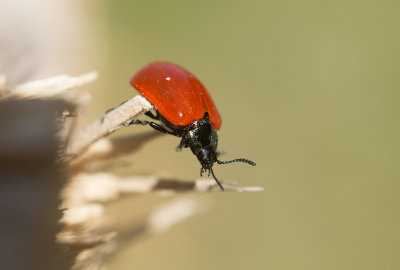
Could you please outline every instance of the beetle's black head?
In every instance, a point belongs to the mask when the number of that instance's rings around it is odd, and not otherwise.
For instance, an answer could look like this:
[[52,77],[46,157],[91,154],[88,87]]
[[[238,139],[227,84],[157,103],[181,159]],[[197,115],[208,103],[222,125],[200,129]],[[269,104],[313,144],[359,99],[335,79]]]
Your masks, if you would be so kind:
[[229,161],[222,161],[218,160],[217,155],[218,136],[216,131],[214,127],[210,121],[208,113],[206,112],[203,118],[199,120],[192,123],[187,134],[185,139],[187,144],[190,148],[193,153],[197,158],[202,166],[200,172],[201,177],[203,172],[203,171],[207,171],[210,176],[210,172],[214,178],[221,189],[221,190],[225,190],[221,184],[214,174],[212,167],[216,161],[219,164],[226,164],[236,162],[245,162],[255,167],[256,163],[252,161],[242,158]]

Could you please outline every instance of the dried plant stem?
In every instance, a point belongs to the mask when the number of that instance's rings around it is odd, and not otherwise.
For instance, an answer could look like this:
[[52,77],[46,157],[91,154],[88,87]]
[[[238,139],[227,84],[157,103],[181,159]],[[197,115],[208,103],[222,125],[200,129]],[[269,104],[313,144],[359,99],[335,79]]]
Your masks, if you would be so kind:
[[119,129],[132,120],[144,113],[152,109],[152,105],[144,98],[142,96],[138,95],[122,104],[91,124],[85,128],[72,138],[70,146],[68,150],[68,155],[73,158],[80,154],[95,142]]
[[[197,179],[195,182],[176,179],[168,179],[159,177],[155,175],[151,176],[119,176],[112,173],[100,172],[102,173],[80,173],[75,175],[70,179],[70,183],[64,189],[61,193],[61,197],[63,200],[62,208],[67,208],[78,205],[86,205],[87,203],[108,202],[116,200],[123,194],[146,194],[151,192],[155,192],[172,194],[180,192],[186,192],[193,191],[200,192],[219,191],[219,188],[214,179]],[[225,181],[223,184],[227,191],[240,192],[258,192],[264,189],[261,187],[240,187],[231,182]],[[70,216],[67,209],[64,213]]]

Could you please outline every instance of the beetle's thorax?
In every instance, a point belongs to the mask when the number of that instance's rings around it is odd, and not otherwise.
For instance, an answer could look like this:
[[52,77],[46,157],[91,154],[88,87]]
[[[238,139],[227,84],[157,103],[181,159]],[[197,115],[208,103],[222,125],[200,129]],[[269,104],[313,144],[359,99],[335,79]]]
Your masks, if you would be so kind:
[[210,169],[217,160],[216,152],[218,141],[218,137],[217,133],[215,129],[209,120],[207,112],[203,118],[193,122],[190,126],[186,135],[187,143],[193,153],[198,159],[204,169]]

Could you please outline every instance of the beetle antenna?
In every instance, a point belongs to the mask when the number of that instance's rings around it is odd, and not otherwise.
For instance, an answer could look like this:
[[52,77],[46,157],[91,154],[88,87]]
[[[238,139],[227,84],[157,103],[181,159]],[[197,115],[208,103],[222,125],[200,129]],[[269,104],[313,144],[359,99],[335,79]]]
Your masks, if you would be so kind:
[[239,159],[235,159],[228,161],[223,161],[217,160],[217,163],[220,164],[227,164],[237,162],[241,162],[246,163],[253,166],[256,166],[256,163],[250,160],[242,158],[237,158]]
[[218,179],[216,177],[211,167],[209,170],[209,173],[210,171],[213,177],[217,183],[221,190],[222,191],[224,191],[224,189],[222,185]]

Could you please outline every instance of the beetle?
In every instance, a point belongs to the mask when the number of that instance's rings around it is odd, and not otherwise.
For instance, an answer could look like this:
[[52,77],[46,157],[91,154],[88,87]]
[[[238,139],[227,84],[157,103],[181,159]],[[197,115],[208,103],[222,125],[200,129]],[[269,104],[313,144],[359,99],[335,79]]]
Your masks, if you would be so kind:
[[219,152],[217,152],[218,138],[217,132],[220,128],[222,123],[221,117],[211,97],[206,89],[203,85],[193,74],[181,67],[171,63],[165,62],[154,62],[144,67],[134,74],[130,82],[133,87],[154,106],[155,111],[155,115],[151,112],[145,112],[148,117],[159,122],[136,120],[131,121],[129,124],[137,124],[148,125],[158,131],[167,134],[173,135],[181,138],[180,142],[176,149],[179,153],[184,148],[190,148],[192,152],[197,158],[201,165],[200,176],[207,171],[209,176],[211,174],[222,191],[224,190],[223,186],[214,174],[213,167],[214,163],[225,164],[236,162],[243,162],[254,166],[257,164],[249,159],[239,158],[228,161],[220,161],[218,158]]

